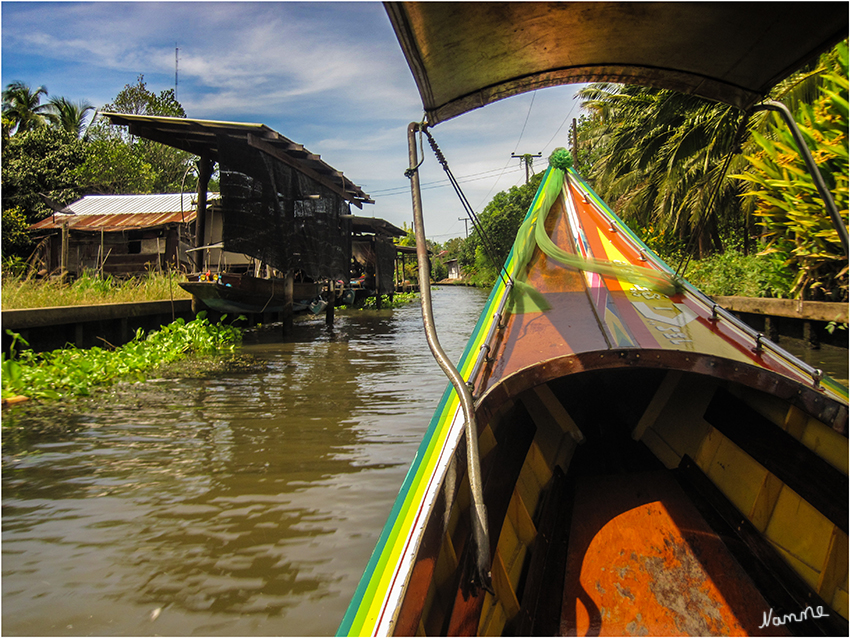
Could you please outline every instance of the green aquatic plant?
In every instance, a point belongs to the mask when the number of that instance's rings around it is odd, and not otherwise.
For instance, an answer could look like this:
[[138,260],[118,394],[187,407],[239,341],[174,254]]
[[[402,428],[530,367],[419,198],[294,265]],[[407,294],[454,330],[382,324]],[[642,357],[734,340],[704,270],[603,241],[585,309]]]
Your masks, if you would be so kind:
[[[381,303],[381,309],[396,308],[403,306],[417,299],[419,293],[413,292],[401,293],[395,293],[391,299],[387,296],[382,296]],[[363,310],[373,310],[377,308],[375,296],[371,296],[365,298],[355,306],[340,306],[340,308],[351,308]]]
[[241,342],[241,329],[224,322],[225,317],[218,323],[210,323],[204,311],[189,323],[179,319],[157,331],[146,334],[140,329],[129,343],[114,349],[98,348],[82,349],[71,346],[45,353],[34,353],[27,342],[18,334],[8,330],[12,340],[8,355],[4,352],[0,360],[0,378],[2,382],[2,396],[4,400],[16,397],[53,400],[71,396],[89,396],[94,387],[109,384],[119,380],[144,380],[146,372],[189,355],[206,355],[230,352]]

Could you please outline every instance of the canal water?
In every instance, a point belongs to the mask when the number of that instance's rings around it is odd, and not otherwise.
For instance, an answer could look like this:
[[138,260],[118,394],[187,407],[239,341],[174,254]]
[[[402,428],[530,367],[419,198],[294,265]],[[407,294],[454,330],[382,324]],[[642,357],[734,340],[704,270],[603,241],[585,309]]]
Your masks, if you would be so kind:
[[[62,416],[70,422],[57,433],[36,437],[10,456],[4,447],[2,487],[2,632],[7,635],[334,635],[370,555],[410,463],[447,382],[426,347],[418,302],[395,310],[338,312],[332,332],[321,317],[297,324],[293,339],[282,343],[274,330],[246,340],[242,352],[253,356],[257,365],[242,372],[201,379],[156,380],[120,387],[89,413]],[[432,292],[439,335],[448,355],[458,360],[489,293],[476,288],[442,287]]]
[[[253,360],[247,369],[199,378],[159,379],[117,386],[102,400],[56,414],[57,425],[22,441],[4,432],[2,486],[2,631],[4,635],[332,635],[336,630],[447,381],[427,350],[418,302],[395,310],[338,312],[331,331],[320,317],[297,323],[294,337],[282,343],[274,329],[249,335],[241,351]],[[475,288],[444,287],[432,291],[441,341],[453,360],[458,360],[488,294]],[[847,351],[837,349],[834,362],[820,366],[847,380]]]

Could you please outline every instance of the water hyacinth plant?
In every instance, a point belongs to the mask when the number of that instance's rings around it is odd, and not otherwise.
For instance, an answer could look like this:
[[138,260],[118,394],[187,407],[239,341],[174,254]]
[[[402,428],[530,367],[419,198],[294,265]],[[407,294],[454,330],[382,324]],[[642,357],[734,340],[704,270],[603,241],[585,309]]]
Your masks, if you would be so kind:
[[34,353],[20,335],[7,331],[14,337],[9,354],[4,353],[0,359],[0,373],[2,380],[2,396],[4,401],[16,397],[39,399],[58,399],[71,396],[89,396],[93,387],[110,384],[119,380],[143,380],[147,371],[189,355],[208,355],[232,352],[241,341],[241,330],[222,321],[212,324],[206,317],[206,312],[200,312],[196,319],[189,322],[179,319],[157,331],[146,334],[140,329],[132,341],[119,348],[107,349],[96,347],[84,350],[71,346],[45,353]]

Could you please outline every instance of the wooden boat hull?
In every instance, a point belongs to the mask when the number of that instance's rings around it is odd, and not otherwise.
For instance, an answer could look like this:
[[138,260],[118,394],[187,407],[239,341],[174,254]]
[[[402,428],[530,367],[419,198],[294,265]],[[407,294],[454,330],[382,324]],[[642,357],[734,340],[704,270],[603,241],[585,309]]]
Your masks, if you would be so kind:
[[[340,635],[526,635],[847,634],[848,499],[847,390],[747,329],[687,283],[663,291],[670,270],[575,176],[548,170],[506,267],[515,284],[497,283],[457,369],[474,390],[484,496],[490,533],[493,593],[471,587],[472,539],[462,411],[451,387],[443,396],[340,628]],[[644,269],[662,275],[654,288]]]
[[[192,280],[178,284],[185,290],[201,300],[210,309],[224,313],[273,313],[282,312],[286,309],[285,283],[283,279],[272,278],[268,279],[258,278],[248,275],[222,273],[207,280]],[[302,301],[312,299],[318,295],[321,290],[320,284],[305,284],[295,283],[293,293],[293,312],[305,311],[307,304]]]

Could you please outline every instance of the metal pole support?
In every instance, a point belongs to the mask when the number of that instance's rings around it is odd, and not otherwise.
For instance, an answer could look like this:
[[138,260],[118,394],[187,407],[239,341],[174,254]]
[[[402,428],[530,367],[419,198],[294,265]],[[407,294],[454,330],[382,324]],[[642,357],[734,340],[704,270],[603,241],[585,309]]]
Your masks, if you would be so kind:
[[832,195],[827,187],[802,134],[788,107],[781,102],[769,100],[753,107],[753,111],[769,110],[779,112],[792,134],[801,155],[825,205],[840,239],[845,255],[850,254],[848,232],[838,211]]
[[437,337],[430,296],[430,267],[424,225],[416,143],[416,135],[421,129],[420,123],[411,123],[408,127],[408,138],[410,169],[406,172],[411,181],[411,191],[413,204],[414,230],[416,240],[420,297],[426,339],[435,359],[452,384],[459,398],[464,413],[468,469],[472,506],[473,533],[476,546],[476,573],[473,579],[474,584],[492,593],[490,546],[486,509],[483,499],[483,489],[480,471],[480,462],[478,446],[478,435],[473,398],[469,389],[460,374],[442,348]]

